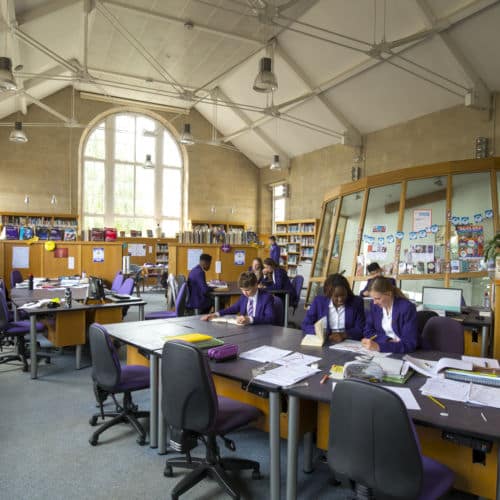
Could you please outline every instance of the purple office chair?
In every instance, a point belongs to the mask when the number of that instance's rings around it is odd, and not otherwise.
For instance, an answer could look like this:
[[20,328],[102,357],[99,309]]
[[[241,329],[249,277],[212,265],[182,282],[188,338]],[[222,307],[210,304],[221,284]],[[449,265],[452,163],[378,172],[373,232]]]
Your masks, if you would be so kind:
[[[170,447],[187,456],[167,460],[164,475],[170,478],[173,474],[173,467],[193,469],[171,491],[171,500],[176,500],[184,493],[207,476],[217,481],[232,498],[241,498],[226,471],[253,469],[252,477],[256,479],[260,478],[259,464],[253,461],[234,458],[221,457],[216,440],[217,436],[221,437],[229,449],[235,450],[234,443],[224,435],[245,426],[260,417],[261,413],[257,408],[225,397],[217,396],[207,358],[194,345],[176,340],[164,343],[162,358],[162,407],[164,420],[170,429]],[[189,452],[198,445],[198,439],[206,445],[206,458],[192,458]]]
[[[9,312],[4,291],[0,288],[0,346],[5,344],[11,341],[15,341],[17,345],[17,353],[8,353],[0,356],[0,363],[5,363],[13,361],[21,361],[23,365],[23,371],[28,371],[28,360],[29,355],[26,349],[26,342],[29,340],[24,337],[30,334],[30,320],[18,321],[13,321],[9,320]],[[37,332],[42,332],[46,327],[41,323],[37,322],[36,325]],[[46,362],[50,362],[50,357],[48,354],[38,353],[38,357],[45,358]]]
[[282,299],[276,295],[273,295],[273,316],[274,316],[272,324],[276,326],[283,326],[284,322],[284,308]]
[[433,459],[423,456],[415,429],[402,400],[395,393],[384,387],[356,379],[338,381],[331,397],[330,414],[330,428],[328,454],[328,464],[336,476],[350,479],[355,485],[356,498],[360,499],[385,497],[405,499],[432,500],[440,498],[453,486],[454,474],[450,469]]
[[177,317],[184,316],[185,311],[185,307],[187,292],[187,283],[183,283],[180,289],[176,299],[175,306],[175,311],[156,311],[148,313],[144,316],[146,320],[160,319],[165,319]]
[[13,269],[10,274],[10,285],[11,289],[15,288],[16,284],[19,283],[23,282],[23,278],[21,273],[18,269]]
[[417,311],[417,326],[418,342],[417,347],[422,349],[422,335],[425,325],[429,319],[433,317],[437,317],[439,315],[435,311],[427,310],[423,310],[421,311]]
[[464,328],[461,323],[451,318],[438,316],[430,318],[426,323],[422,333],[422,349],[433,350],[464,355]]
[[296,294],[296,298],[293,303],[289,305],[294,308],[292,314],[295,314],[296,308],[297,308],[300,301],[300,299],[302,288],[304,281],[304,277],[301,275],[296,275],[291,281],[293,287],[294,287]]
[[[93,415],[89,422],[91,426],[97,425],[98,418],[111,417],[111,420],[104,422],[92,435],[88,442],[93,446],[97,446],[99,435],[107,429],[120,423],[129,423],[139,435],[137,439],[138,444],[144,445],[146,441],[146,432],[138,420],[149,416],[149,411],[137,411],[137,406],[132,402],[131,392],[149,388],[150,384],[149,368],[144,366],[136,365],[121,366],[117,352],[107,331],[101,324],[93,323],[89,329],[89,338],[92,361],[92,376],[94,383],[94,391],[100,406],[100,413]],[[103,403],[109,393],[112,396],[116,406],[116,412],[104,412]],[[119,405],[114,396],[123,392],[123,403]]]
[[132,278],[126,278],[121,285],[117,291],[117,293],[122,294],[128,295],[132,295],[132,294],[134,287],[134,279]]
[[119,292],[119,290],[123,283],[123,276],[122,271],[118,271],[115,276],[112,283],[111,287],[111,291],[115,292]]

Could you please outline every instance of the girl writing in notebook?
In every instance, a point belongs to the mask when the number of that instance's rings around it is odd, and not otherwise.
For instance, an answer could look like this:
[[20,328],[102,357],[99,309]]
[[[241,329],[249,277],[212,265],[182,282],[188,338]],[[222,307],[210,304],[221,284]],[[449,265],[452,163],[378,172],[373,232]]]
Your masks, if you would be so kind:
[[363,346],[368,349],[383,352],[405,353],[414,351],[417,346],[417,318],[415,305],[407,299],[401,290],[392,284],[388,278],[378,277],[372,281],[369,293],[373,300],[367,319],[362,342]]
[[365,321],[363,300],[359,297],[354,295],[346,278],[340,274],[332,274],[327,277],[323,287],[324,295],[316,296],[307,312],[302,324],[302,330],[307,334],[314,334],[314,324],[320,319],[326,317],[326,326],[330,341],[336,342],[340,342],[347,338],[358,340],[362,339]]

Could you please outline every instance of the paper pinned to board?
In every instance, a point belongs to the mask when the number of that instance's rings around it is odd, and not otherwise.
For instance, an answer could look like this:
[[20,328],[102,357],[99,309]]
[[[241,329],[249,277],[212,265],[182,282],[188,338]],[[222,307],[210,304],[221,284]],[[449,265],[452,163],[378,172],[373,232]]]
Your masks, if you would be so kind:
[[30,248],[27,246],[13,246],[12,249],[12,267],[19,269],[25,269],[29,268],[29,256]]

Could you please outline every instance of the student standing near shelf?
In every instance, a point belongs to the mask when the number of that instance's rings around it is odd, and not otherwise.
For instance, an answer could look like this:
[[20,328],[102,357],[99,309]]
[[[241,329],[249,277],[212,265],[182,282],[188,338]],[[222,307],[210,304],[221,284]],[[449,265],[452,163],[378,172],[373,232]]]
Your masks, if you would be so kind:
[[279,265],[280,261],[280,248],[278,244],[276,242],[276,237],[274,236],[270,236],[269,240],[270,244],[270,258],[277,264],[275,265]]
[[274,320],[273,301],[273,297],[264,290],[259,290],[257,278],[255,274],[249,271],[241,274],[238,281],[238,286],[240,287],[242,294],[236,303],[229,307],[215,313],[202,316],[201,320],[210,320],[216,317],[232,314],[240,314],[237,318],[237,322],[242,325],[251,324],[272,324]]
[[205,271],[210,269],[212,258],[210,254],[201,254],[199,260],[199,264],[190,271],[187,282],[189,293],[189,298],[186,306],[191,309],[196,309],[201,313],[208,313],[212,305],[212,300],[210,296],[210,288],[207,283]]
[[389,278],[378,277],[373,280],[369,291],[373,301],[371,305],[370,312],[367,317],[364,332],[363,346],[368,349],[383,352],[405,353],[414,351],[417,347],[417,318],[415,305],[408,300],[400,289],[393,285]]
[[[360,296],[365,297],[369,297],[369,291],[371,284],[375,278],[379,276],[383,276],[383,270],[377,262],[372,262],[367,267],[367,271],[369,278],[364,289],[360,292]],[[392,278],[388,278],[395,287],[397,282]]]
[[289,303],[294,304],[296,300],[296,292],[285,270],[283,270],[272,258],[266,258],[264,261],[264,267],[263,271],[264,277],[261,286],[269,290],[283,290],[289,293]]
[[348,338],[356,340],[360,340],[363,336],[363,332],[365,325],[365,320],[363,300],[359,297],[354,295],[346,278],[340,274],[336,273],[328,276],[323,286],[324,294],[316,296],[307,312],[302,324],[302,330],[307,334],[315,334],[314,324],[323,317],[326,317],[326,326],[330,341],[336,342],[340,342]]
[[262,281],[263,277],[263,267],[264,267],[262,259],[259,257],[257,257],[253,259],[252,264],[249,268],[248,271],[253,272],[256,276],[259,284]]

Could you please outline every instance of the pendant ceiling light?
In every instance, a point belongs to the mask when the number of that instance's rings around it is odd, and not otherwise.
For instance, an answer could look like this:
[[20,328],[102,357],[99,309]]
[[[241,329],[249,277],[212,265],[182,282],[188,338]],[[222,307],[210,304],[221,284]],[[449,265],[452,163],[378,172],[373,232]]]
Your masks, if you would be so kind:
[[9,137],[9,141],[20,143],[25,143],[29,140],[28,139],[23,129],[22,128],[22,122],[17,121],[16,120],[14,129],[11,132]]
[[143,166],[143,168],[148,169],[153,169],[155,168],[153,162],[152,163],[152,158],[150,154],[146,154],[146,157],[145,162]]
[[273,161],[270,166],[270,170],[281,170],[281,167],[279,155],[274,155],[273,157]]
[[16,90],[17,88],[12,71],[12,63],[10,58],[6,57],[0,57],[0,91],[7,91]]
[[195,141],[193,136],[191,133],[191,128],[189,123],[185,123],[187,124],[184,124],[184,129],[182,134],[181,135],[180,139],[180,143],[184,145],[193,145]]
[[256,77],[253,86],[253,90],[257,92],[268,93],[277,89],[278,87],[277,79],[272,70],[272,59],[269,57],[264,57],[260,59],[260,68],[259,72]]

